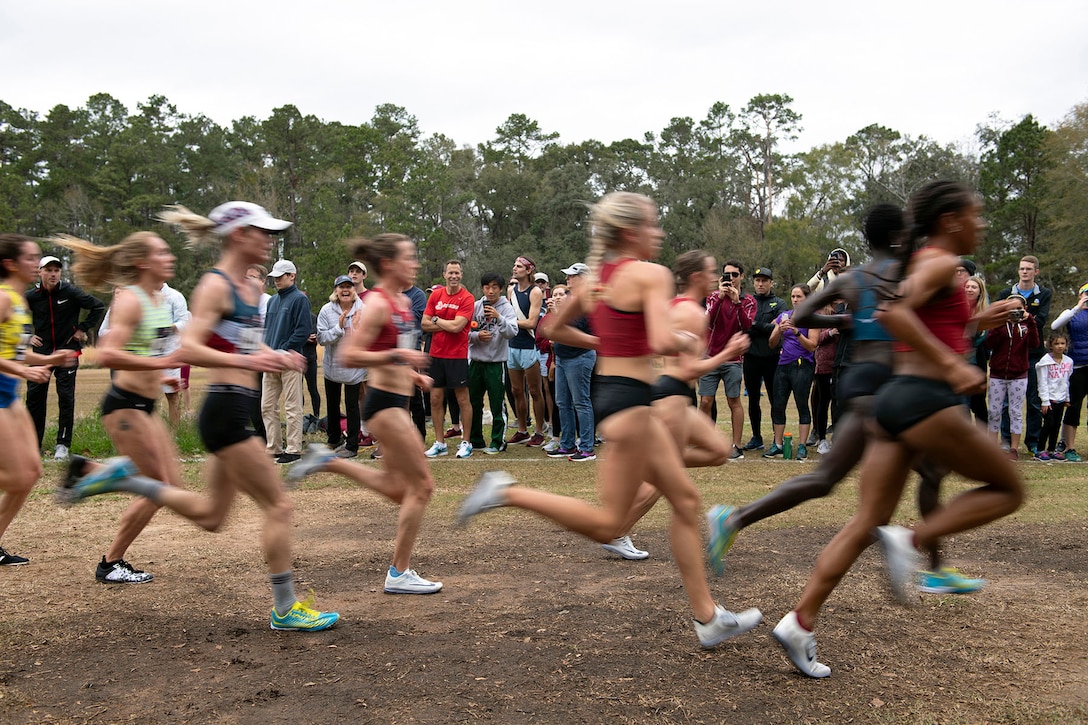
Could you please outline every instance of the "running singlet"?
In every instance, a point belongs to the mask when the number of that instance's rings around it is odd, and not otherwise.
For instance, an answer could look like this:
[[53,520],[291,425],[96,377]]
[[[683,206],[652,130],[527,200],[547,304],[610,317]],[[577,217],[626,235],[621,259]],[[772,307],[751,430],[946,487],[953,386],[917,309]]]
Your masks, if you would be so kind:
[[0,325],[0,358],[9,360],[22,361],[30,345],[30,341],[34,333],[32,321],[23,296],[14,290],[9,284],[3,283],[0,287],[0,294],[6,294],[11,302],[11,309],[9,318]]
[[371,293],[380,293],[389,303],[391,311],[390,319],[385,323],[370,346],[370,351],[377,352],[395,349],[418,349],[417,337],[414,316],[409,308],[401,309],[396,306],[392,297],[381,287],[372,288]]
[[[513,304],[521,319],[527,319],[531,308],[530,295],[533,285],[523,292],[518,285],[514,285],[509,301]],[[536,346],[534,331],[519,327],[515,336],[508,341],[509,348],[531,350]]]
[[213,330],[207,344],[211,348],[222,352],[242,354],[251,354],[257,352],[263,343],[264,331],[261,322],[258,306],[246,303],[240,296],[232,280],[220,270],[212,267],[211,272],[221,275],[231,285],[233,298],[233,310],[229,316],[221,318]]
[[124,287],[135,294],[141,304],[141,319],[124,348],[127,352],[144,357],[162,357],[174,332],[172,315],[169,305],[160,293],[157,301],[147,294],[145,290],[136,285]]
[[[962,286],[956,285],[954,289],[946,290],[915,311],[918,317],[929,331],[940,341],[958,355],[965,353],[969,344],[964,334],[965,328],[971,316],[965,292]],[[893,352],[908,352],[914,350],[910,346],[900,342],[893,342]]]
[[874,316],[882,301],[878,298],[875,287],[886,281],[884,277],[898,260],[889,259],[878,265],[870,272],[862,270],[858,273],[863,275],[864,282],[860,290],[857,308],[853,315],[853,341],[870,341],[891,342],[893,338]]
[[[601,300],[590,315],[593,329],[600,339],[598,354],[605,357],[627,358],[647,356],[652,354],[648,341],[644,315],[643,311],[633,312],[617,310]],[[606,284],[614,272],[627,262],[636,261],[631,258],[625,258],[617,262],[608,262],[601,266],[600,284]]]

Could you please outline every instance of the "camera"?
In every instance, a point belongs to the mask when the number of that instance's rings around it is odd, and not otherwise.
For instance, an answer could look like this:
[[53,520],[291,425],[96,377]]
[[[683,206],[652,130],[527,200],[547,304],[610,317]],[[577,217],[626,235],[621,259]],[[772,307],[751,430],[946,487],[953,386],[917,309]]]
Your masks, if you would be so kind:
[[723,274],[720,278],[720,283],[728,288],[732,286],[731,278]]
[[1013,309],[1009,314],[1010,320],[1014,321],[1018,321],[1023,320],[1026,314],[1023,309]]

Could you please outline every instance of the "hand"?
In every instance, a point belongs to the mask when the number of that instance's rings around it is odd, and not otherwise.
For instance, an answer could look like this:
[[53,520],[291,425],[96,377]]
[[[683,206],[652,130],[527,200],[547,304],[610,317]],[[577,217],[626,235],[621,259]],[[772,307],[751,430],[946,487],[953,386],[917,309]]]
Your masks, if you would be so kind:
[[740,295],[739,290],[730,283],[729,285],[724,288],[724,293],[732,302],[737,303]]
[[483,342],[490,342],[493,338],[493,334],[487,330],[483,330],[478,333],[479,340]]
[[47,357],[47,365],[55,367],[69,368],[74,366],[79,356],[77,351],[73,350],[61,350]]
[[83,330],[77,328],[73,334],[71,338],[82,344],[87,341],[88,337],[87,333]]
[[483,309],[485,318],[495,320],[499,320],[499,315],[494,307],[490,305],[485,305]]
[[34,335],[30,339],[29,343],[32,348],[42,347],[43,342],[42,337]]
[[312,344],[316,342],[316,335],[317,334],[313,333],[308,337],[308,343]]
[[1048,405],[1041,405],[1040,408],[1042,414],[1044,415],[1048,414],[1052,406]]
[[415,384],[425,392],[429,392],[433,386],[433,380],[430,376],[419,373],[416,373]]
[[51,367],[47,366],[35,366],[31,367],[26,367],[22,369],[23,376],[27,381],[41,384],[49,382],[51,375]]
[[429,356],[421,350],[397,348],[397,352],[399,357],[403,364],[407,365],[413,368],[423,368],[429,366]]
[[173,377],[163,376],[162,381],[163,386],[168,388],[169,392],[176,393],[180,391],[182,382],[181,377]]

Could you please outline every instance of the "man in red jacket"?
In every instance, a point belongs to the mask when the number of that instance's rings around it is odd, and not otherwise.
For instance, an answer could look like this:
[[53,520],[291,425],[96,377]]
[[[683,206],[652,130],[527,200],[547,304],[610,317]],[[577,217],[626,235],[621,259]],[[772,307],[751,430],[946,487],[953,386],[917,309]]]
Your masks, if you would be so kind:
[[[752,326],[756,312],[756,299],[742,292],[743,268],[739,261],[731,260],[724,264],[718,290],[707,297],[708,339],[707,357],[712,357],[722,351],[734,335],[746,332]],[[699,407],[704,414],[710,414],[720,381],[724,385],[731,419],[733,447],[730,459],[736,460],[744,458],[740,448],[743,432],[744,414],[740,399],[743,374],[743,357],[739,356],[734,360],[728,361],[701,378],[698,385]]]

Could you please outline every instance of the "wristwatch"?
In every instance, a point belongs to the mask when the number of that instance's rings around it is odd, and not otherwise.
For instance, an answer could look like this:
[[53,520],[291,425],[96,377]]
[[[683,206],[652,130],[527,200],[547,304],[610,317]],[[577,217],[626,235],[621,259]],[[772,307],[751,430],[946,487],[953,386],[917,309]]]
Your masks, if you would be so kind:
[[435,315],[431,318],[433,324],[438,325],[438,323],[440,319],[440,317],[436,315]]

